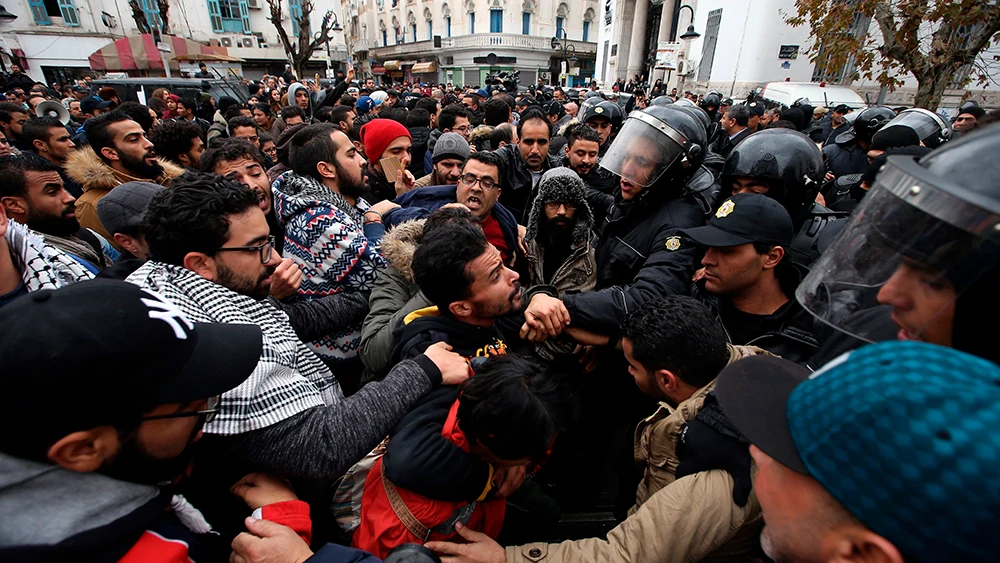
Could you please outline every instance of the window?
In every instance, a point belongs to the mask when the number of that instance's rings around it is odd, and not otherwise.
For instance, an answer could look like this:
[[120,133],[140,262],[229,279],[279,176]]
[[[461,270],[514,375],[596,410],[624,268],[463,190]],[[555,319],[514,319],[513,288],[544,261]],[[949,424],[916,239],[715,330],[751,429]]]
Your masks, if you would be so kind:
[[702,57],[699,65],[698,74],[698,81],[706,81],[710,80],[714,59],[715,49],[717,42],[721,23],[722,9],[709,11],[707,20],[705,36],[702,52]]
[[531,34],[530,33],[531,12],[523,12],[522,17],[522,34],[527,35]]
[[[299,36],[301,32],[299,21],[303,14],[302,9],[301,0],[289,0],[289,13],[292,24],[293,33],[295,36]],[[227,0],[219,0],[223,2]]]
[[427,21],[428,38],[433,39],[434,36],[433,31],[433,22],[431,21]]
[[414,23],[410,25],[412,26],[411,27],[412,41],[415,42],[417,41],[417,25],[418,24]]
[[387,46],[387,30],[383,29],[381,30],[382,38],[382,42],[384,47]]
[[583,24],[582,40],[584,41],[588,41],[589,39],[590,22],[588,21],[584,21]]
[[158,9],[156,0],[139,0],[140,7],[146,18],[146,20],[151,29],[162,29],[162,21]]
[[452,34],[451,30],[452,28],[452,20],[450,16],[445,18],[446,32],[446,36],[451,38]]
[[563,34],[564,22],[564,17],[556,17],[556,37],[563,39],[565,38]]
[[469,13],[469,34],[475,34],[475,13],[473,13],[475,12]]
[[[813,82],[824,82],[841,83],[853,80],[856,72],[856,60],[853,55],[849,56],[843,66],[839,68],[829,68],[829,55],[825,55],[825,45],[821,43],[818,51],[813,73]],[[866,36],[871,23],[871,18],[858,11],[853,11],[852,22],[848,32],[860,39]],[[854,4],[854,0],[835,0],[835,2]]]
[[499,9],[490,9],[490,33],[502,33],[503,21],[503,11]]
[[79,17],[74,4],[73,0],[29,0],[29,5],[35,23],[42,25],[51,25],[51,17],[61,17],[65,26],[80,26]]

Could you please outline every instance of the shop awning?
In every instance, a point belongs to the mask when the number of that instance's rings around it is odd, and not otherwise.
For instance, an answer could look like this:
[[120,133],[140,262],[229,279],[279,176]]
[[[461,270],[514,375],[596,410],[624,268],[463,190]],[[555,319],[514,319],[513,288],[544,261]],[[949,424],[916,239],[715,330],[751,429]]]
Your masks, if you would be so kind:
[[[143,34],[138,36],[120,38],[90,55],[88,59],[92,70],[117,71],[163,69],[163,61],[151,34]],[[211,47],[178,36],[164,35],[161,40],[171,46],[171,52],[166,54],[171,68],[179,68],[177,57],[202,54],[228,56],[227,48],[223,47]]]
[[386,74],[387,70],[384,66],[377,66],[372,68],[373,75],[374,74],[378,74],[382,75]]
[[384,62],[384,68],[389,71],[397,71],[401,69],[401,61],[397,60],[389,60]]
[[437,67],[435,62],[423,62],[414,64],[410,72],[414,74],[431,73],[437,71]]

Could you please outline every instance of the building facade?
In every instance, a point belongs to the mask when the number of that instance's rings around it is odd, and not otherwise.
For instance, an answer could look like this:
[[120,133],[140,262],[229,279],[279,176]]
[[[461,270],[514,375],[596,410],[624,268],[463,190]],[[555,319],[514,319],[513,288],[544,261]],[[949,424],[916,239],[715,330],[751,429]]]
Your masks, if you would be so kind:
[[[141,33],[134,18],[143,17],[157,27],[161,21],[156,0],[137,0],[138,11],[135,15],[127,2],[110,0],[7,0],[3,6],[18,19],[0,23],[0,49],[5,66],[12,62],[22,65],[32,78],[50,83],[60,82],[90,74],[88,56],[121,37],[133,37]],[[201,43],[226,47],[229,56],[245,59],[244,63],[208,64],[224,75],[230,69],[253,80],[267,73],[280,73],[288,60],[273,24],[268,19],[269,12],[266,0],[169,0],[168,33]],[[322,73],[328,68],[340,68],[348,60],[342,33],[338,33],[329,48],[316,51],[311,60],[310,70]],[[301,0],[281,0],[284,17],[282,24],[293,41],[298,31],[289,14],[301,14]],[[318,29],[323,13],[313,13],[310,18],[314,31]],[[181,64],[181,70],[197,69],[193,64]]]
[[[540,78],[544,84],[580,85],[587,82],[594,76],[600,3],[594,0],[342,0],[341,10],[347,17],[345,40],[360,75],[387,82],[393,81],[433,83],[451,83],[455,85],[485,85],[489,76],[520,71],[520,85],[535,84]],[[567,73],[562,74],[564,60]]]

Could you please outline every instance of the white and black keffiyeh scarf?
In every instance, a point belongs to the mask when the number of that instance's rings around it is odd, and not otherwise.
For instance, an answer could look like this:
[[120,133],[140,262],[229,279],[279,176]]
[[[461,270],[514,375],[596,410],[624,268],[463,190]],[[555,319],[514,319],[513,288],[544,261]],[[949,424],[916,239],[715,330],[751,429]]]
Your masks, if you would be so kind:
[[77,261],[62,251],[45,242],[41,235],[12,220],[8,220],[7,229],[4,237],[8,243],[13,260],[20,269],[25,288],[30,292],[46,289],[57,289],[81,281],[92,279],[93,275]]
[[339,403],[343,395],[338,382],[321,360],[300,341],[288,321],[288,317],[265,300],[259,301],[232,291],[182,267],[149,261],[128,277],[127,281],[157,293],[178,307],[191,321],[258,325],[263,331],[263,345],[259,362],[252,375],[241,385],[222,395],[217,417],[203,429],[206,433],[228,435],[238,434],[265,428],[311,408]]

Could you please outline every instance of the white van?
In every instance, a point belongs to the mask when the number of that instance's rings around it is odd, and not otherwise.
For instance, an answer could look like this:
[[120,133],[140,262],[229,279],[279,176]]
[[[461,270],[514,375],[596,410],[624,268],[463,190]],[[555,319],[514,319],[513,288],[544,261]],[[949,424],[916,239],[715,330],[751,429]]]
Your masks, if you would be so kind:
[[855,110],[866,108],[869,104],[859,95],[847,86],[837,85],[829,85],[825,83],[803,82],[770,82],[762,84],[755,92],[756,95],[773,104],[789,108],[797,100],[804,98],[808,99],[813,107],[820,107],[833,108],[839,105],[844,104]]

